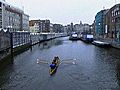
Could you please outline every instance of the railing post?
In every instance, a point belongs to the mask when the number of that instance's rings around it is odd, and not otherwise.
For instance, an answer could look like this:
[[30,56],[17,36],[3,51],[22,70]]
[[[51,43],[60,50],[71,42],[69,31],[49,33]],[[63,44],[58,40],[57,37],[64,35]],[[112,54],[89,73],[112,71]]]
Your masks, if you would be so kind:
[[13,54],[13,34],[14,33],[10,32],[10,43],[11,55]]

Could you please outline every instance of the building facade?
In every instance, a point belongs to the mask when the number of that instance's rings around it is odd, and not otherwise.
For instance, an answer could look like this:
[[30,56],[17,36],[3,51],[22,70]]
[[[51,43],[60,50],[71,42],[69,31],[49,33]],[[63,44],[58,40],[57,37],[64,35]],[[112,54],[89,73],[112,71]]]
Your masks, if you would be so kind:
[[120,4],[117,4],[113,6],[110,10],[110,18],[111,22],[110,20],[111,24],[110,27],[111,30],[110,30],[113,38],[117,40],[115,41],[118,41],[120,44]]
[[90,31],[90,25],[88,24],[82,24],[82,22],[79,24],[75,24],[74,27],[74,31],[80,33],[84,33],[82,32],[86,33],[89,33]]
[[30,31],[29,26],[29,15],[25,14],[22,14],[22,19],[23,17],[22,22],[22,30],[25,31]]
[[24,28],[25,31],[29,29],[29,16],[25,14],[24,15],[24,11],[11,5],[4,1],[2,1],[0,0],[0,29],[6,29],[12,32],[19,31],[23,31]]
[[40,32],[39,25],[40,20],[30,20],[29,22],[30,32],[35,33],[39,33]]
[[50,32],[51,27],[50,29],[51,25],[50,27],[50,20],[43,20],[37,19],[39,20],[31,20],[29,21],[30,31],[33,32],[40,33],[45,32],[49,33],[47,32]]
[[116,42],[120,43],[120,4],[117,4],[115,5],[109,9],[110,10],[106,13],[105,18],[105,27],[106,37],[116,41]]
[[83,32],[88,33],[90,33],[90,25],[88,24],[83,24]]
[[59,24],[53,24],[53,31],[56,33],[63,33],[64,31],[63,25]]
[[108,10],[102,10],[96,14],[95,19],[95,32],[97,36],[103,36],[105,31],[105,27],[104,29],[105,25],[105,20],[104,22],[105,18],[105,15],[107,11]]
[[50,20],[40,20],[39,24],[39,28],[40,32],[50,32]]
[[105,32],[104,36],[105,38],[112,37],[111,30],[110,29],[111,23],[110,16],[111,18],[110,11],[109,9],[108,11],[105,15]]

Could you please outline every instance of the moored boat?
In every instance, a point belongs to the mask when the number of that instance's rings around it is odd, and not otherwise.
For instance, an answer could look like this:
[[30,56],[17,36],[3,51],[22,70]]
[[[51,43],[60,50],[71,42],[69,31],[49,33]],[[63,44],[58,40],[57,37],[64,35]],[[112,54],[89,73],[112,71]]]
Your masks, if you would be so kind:
[[92,43],[93,41],[93,35],[91,34],[82,34],[81,36],[81,40],[87,43]]
[[96,40],[91,43],[97,46],[106,47],[110,46],[110,43],[99,41],[96,41]]
[[79,40],[80,39],[77,33],[74,33],[69,36],[69,40]]

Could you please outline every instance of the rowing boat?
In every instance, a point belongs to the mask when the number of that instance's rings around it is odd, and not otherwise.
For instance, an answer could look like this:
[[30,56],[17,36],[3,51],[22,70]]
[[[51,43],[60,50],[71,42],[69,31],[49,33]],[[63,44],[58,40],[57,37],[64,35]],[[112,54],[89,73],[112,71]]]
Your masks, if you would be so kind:
[[56,67],[53,69],[50,68],[49,73],[51,75],[53,75],[56,71],[60,63],[60,60],[58,58],[56,61]]

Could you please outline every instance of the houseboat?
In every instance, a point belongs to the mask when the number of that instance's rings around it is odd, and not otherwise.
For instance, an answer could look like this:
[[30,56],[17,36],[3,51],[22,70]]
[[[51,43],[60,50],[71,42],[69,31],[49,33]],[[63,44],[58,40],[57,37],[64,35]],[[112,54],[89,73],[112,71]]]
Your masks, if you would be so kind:
[[92,43],[93,41],[93,35],[91,34],[84,34],[81,36],[81,40],[88,43]]

